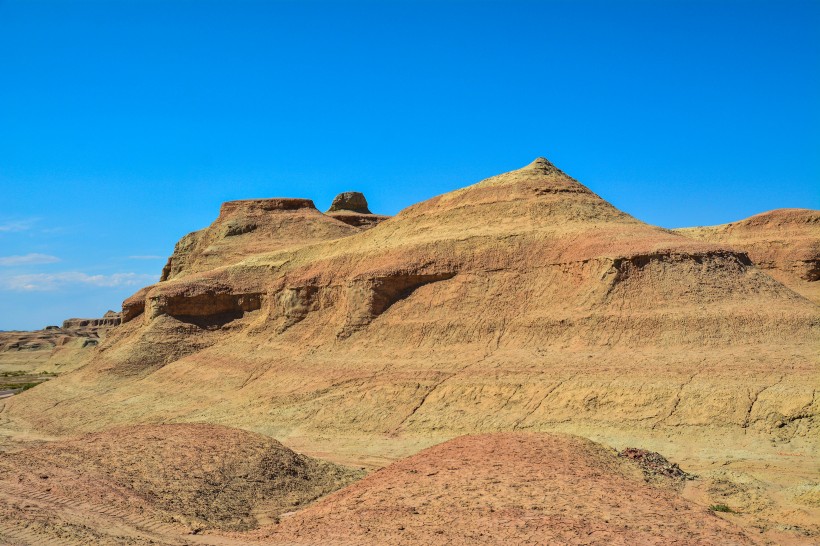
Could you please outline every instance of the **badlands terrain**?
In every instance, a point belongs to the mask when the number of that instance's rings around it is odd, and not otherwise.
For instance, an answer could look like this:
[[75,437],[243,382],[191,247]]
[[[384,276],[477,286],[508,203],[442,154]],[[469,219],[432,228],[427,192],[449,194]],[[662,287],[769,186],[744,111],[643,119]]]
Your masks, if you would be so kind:
[[372,214],[360,193],[343,193],[325,215],[307,199],[257,199],[224,203],[214,224],[181,238],[157,282],[123,301],[120,325],[108,325],[95,344],[81,341],[26,347],[23,332],[0,349],[0,370],[25,369],[59,376],[0,401],[0,544],[816,544],[820,539],[819,439],[820,211],[780,209],[722,226],[668,230],[646,224],[613,207],[542,157],[529,165],[411,206],[392,218]]

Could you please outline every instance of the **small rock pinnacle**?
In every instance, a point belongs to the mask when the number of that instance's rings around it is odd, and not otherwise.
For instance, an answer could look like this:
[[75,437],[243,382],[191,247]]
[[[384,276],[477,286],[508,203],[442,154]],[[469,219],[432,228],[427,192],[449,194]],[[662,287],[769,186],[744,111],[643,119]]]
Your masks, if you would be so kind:
[[343,192],[336,196],[327,212],[346,211],[350,211],[365,214],[372,214],[368,207],[368,206],[365,196],[359,192]]

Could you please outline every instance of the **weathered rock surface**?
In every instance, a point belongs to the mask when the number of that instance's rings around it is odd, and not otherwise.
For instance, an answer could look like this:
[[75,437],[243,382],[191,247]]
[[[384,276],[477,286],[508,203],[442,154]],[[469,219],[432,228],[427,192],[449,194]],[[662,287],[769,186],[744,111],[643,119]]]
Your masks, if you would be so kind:
[[327,212],[349,211],[367,215],[372,214],[368,207],[368,204],[364,195],[359,192],[343,192],[336,196]]
[[349,226],[343,225],[320,213],[310,199],[274,198],[270,199],[242,200],[224,203],[216,221],[207,228],[188,234],[178,242],[162,273],[161,280],[165,281],[189,274],[201,272],[235,263],[250,255],[297,247],[321,241],[336,239],[354,234],[359,231]]
[[779,209],[756,215],[740,221],[722,225],[679,229],[674,231],[687,236],[707,241],[729,245],[747,253],[755,265],[786,285],[816,303],[820,305],[820,211],[805,209]]
[[361,193],[357,192],[345,192],[336,196],[326,214],[327,215],[346,224],[364,229],[371,228],[390,218],[389,216],[374,214],[370,212],[365,196]]
[[[650,226],[620,211],[541,157],[530,165],[409,207],[393,218],[365,231],[343,224],[309,207],[258,213],[272,222],[259,242],[258,229],[230,228],[240,235],[218,236],[245,206],[234,206],[172,256],[164,281],[140,291],[123,304],[123,325],[111,331],[90,365],[0,403],[5,430],[35,430],[57,435],[97,430],[115,425],[166,420],[221,423],[269,434],[304,452],[376,467],[437,442],[467,433],[522,430],[571,432],[618,447],[636,446],[686,461],[694,474],[731,460],[734,473],[754,473],[776,497],[787,488],[813,484],[818,443],[817,340],[820,329],[820,308],[756,267],[745,251]],[[760,526],[791,525],[797,511],[774,504],[759,513]],[[281,243],[291,227],[303,235]]]

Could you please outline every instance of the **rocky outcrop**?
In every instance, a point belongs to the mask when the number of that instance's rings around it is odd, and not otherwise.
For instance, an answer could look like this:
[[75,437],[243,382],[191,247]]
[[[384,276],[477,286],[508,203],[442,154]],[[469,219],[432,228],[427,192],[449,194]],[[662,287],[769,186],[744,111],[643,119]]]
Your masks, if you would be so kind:
[[370,212],[365,196],[361,193],[357,192],[345,192],[336,196],[326,214],[331,217],[352,226],[358,227],[364,229],[369,229],[390,218],[389,216],[379,215]]
[[336,196],[327,212],[349,211],[367,215],[372,214],[368,207],[368,204],[364,195],[359,192],[343,192]]
[[202,325],[219,326],[243,316],[244,313],[261,309],[263,294],[259,293],[237,291],[230,285],[218,283],[190,285],[177,284],[165,289],[150,293],[145,301],[146,317],[149,321],[157,317],[165,315],[173,317],[184,322],[192,322]]
[[678,229],[674,231],[693,238],[727,245],[747,253],[754,264],[791,288],[816,303],[820,304],[820,211],[805,209],[778,209],[753,216],[744,220],[723,225]]
[[114,327],[121,323],[121,313],[110,310],[102,317],[93,319],[83,318],[72,318],[64,321],[62,327],[65,330],[84,330],[106,328]]
[[310,199],[274,198],[226,202],[222,205],[218,219],[207,228],[188,234],[178,242],[161,275],[161,281],[166,281],[194,273],[202,272],[234,263],[253,255],[291,248],[352,235],[359,231],[355,228],[336,222],[320,213]]

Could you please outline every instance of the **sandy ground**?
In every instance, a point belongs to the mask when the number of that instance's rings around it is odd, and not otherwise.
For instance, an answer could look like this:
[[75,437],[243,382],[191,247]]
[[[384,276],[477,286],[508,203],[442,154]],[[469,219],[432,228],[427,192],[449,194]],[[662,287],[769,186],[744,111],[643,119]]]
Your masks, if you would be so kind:
[[[241,545],[262,544],[664,544],[740,545],[772,543],[743,531],[733,514],[719,515],[679,494],[692,482],[675,474],[655,473],[605,447],[578,437],[535,433],[502,433],[466,436],[432,447],[375,472],[315,502],[281,502],[283,492],[296,495],[317,480],[334,489],[354,475],[331,464],[310,478],[298,478],[295,488],[280,479],[290,474],[284,461],[296,461],[299,457],[275,442],[244,432],[205,425],[171,425],[125,429],[32,447],[5,458],[0,466],[0,539],[5,544],[134,544],[180,545],[185,544]],[[217,529],[213,525],[225,502],[234,514],[242,510],[242,498],[258,529],[238,532]],[[250,459],[257,460],[263,451],[273,464],[254,474],[254,465],[246,465],[229,476],[207,475],[209,468],[229,469]],[[251,484],[273,481],[274,488],[254,495]],[[137,444],[149,447],[136,457],[125,452]],[[201,508],[192,515],[192,486]],[[174,477],[152,475],[183,466]],[[233,488],[227,496],[221,491]]]

